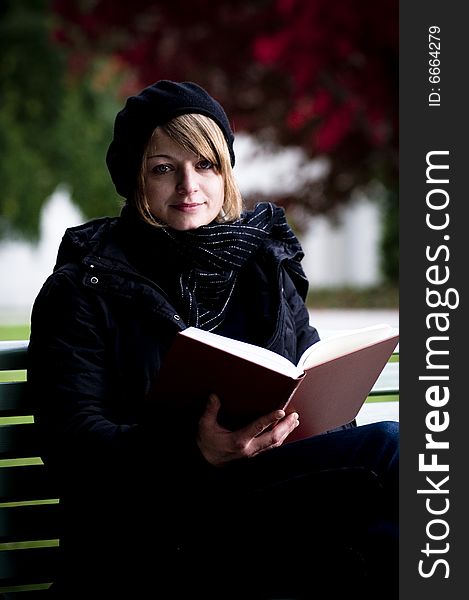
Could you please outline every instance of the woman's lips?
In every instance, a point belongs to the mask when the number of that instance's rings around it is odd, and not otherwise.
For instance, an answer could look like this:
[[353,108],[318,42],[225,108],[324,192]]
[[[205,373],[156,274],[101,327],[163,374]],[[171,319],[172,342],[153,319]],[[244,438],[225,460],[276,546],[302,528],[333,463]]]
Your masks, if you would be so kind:
[[182,212],[195,212],[199,207],[203,206],[204,203],[182,203],[178,204],[172,205],[172,208]]

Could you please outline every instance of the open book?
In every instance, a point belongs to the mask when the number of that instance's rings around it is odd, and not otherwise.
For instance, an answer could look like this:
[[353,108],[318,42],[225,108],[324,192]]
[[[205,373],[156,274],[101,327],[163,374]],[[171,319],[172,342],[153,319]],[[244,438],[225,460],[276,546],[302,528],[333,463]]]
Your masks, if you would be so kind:
[[192,327],[178,333],[150,392],[150,398],[169,400],[173,408],[201,415],[210,393],[215,392],[221,399],[219,422],[231,429],[242,427],[256,418],[277,409],[283,409],[288,412],[298,411],[300,424],[290,435],[287,442],[318,434],[353,421],[396,346],[398,342],[398,330],[384,323],[333,335],[314,344],[305,351],[296,365],[285,358],[267,349]]

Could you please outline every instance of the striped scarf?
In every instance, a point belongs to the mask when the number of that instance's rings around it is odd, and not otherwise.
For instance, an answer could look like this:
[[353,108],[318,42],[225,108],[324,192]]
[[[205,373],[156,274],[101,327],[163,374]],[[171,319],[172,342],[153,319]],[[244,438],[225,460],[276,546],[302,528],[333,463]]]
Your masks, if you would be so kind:
[[167,237],[171,251],[175,250],[178,257],[179,275],[178,287],[185,324],[211,331],[217,328],[224,320],[229,302],[233,294],[240,271],[249,259],[259,248],[266,238],[270,238],[283,246],[291,256],[303,255],[299,243],[286,221],[284,210],[269,203],[259,203],[254,210],[243,214],[239,220],[225,224],[212,223],[194,230],[178,231],[167,228],[161,230]]

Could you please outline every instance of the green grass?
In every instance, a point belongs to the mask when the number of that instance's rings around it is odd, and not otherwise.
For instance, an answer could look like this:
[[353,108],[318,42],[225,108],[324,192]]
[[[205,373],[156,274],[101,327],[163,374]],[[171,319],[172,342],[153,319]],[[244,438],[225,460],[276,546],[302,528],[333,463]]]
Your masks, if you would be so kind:
[[338,288],[320,288],[316,289],[311,285],[307,301],[308,308],[343,309],[398,309],[399,303],[399,290],[397,285],[387,284],[383,284],[378,286],[363,288],[342,287]]
[[30,324],[0,325],[0,341],[13,340],[25,340],[29,339],[30,333]]

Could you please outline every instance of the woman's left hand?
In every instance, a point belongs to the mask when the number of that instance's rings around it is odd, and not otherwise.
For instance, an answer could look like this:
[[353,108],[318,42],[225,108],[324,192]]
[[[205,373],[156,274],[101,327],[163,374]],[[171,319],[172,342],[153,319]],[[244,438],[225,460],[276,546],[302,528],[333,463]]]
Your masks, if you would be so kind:
[[213,393],[209,398],[206,409],[199,421],[197,441],[200,450],[207,461],[214,466],[220,466],[233,460],[252,457],[266,450],[280,446],[286,438],[299,424],[298,414],[294,412],[287,415],[284,410],[277,410],[259,418],[240,430],[232,431],[220,426],[217,421],[217,416],[220,405],[220,399]]

